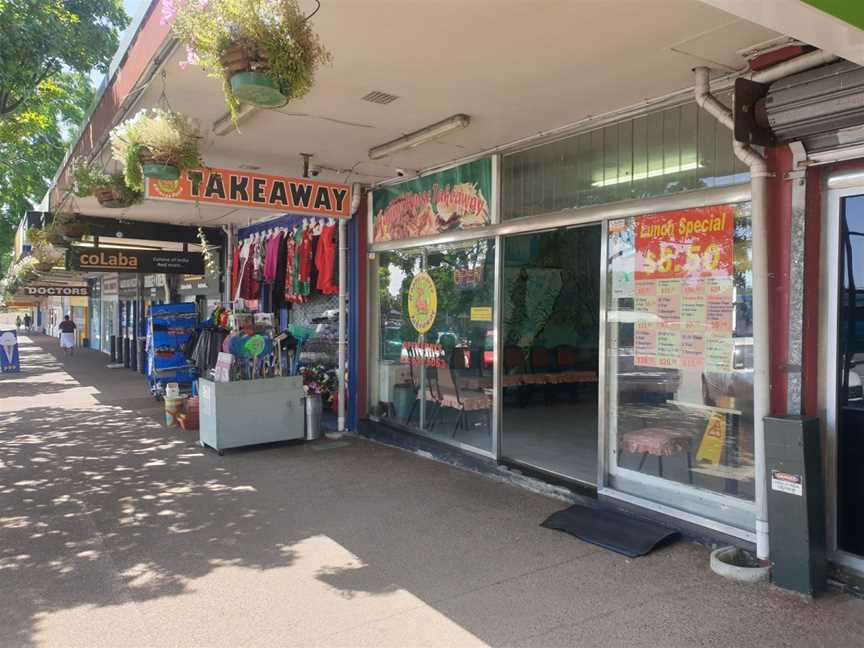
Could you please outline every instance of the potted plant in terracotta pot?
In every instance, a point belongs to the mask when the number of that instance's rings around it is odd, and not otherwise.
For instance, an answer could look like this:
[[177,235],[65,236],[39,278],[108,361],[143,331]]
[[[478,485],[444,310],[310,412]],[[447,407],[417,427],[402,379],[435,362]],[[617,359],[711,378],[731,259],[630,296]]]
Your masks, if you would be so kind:
[[144,177],[172,180],[179,179],[181,171],[201,165],[197,130],[189,118],[173,111],[158,108],[150,110],[144,109],[111,131],[112,156],[121,163],[126,184],[133,191],[144,192]]
[[72,190],[77,197],[94,196],[101,206],[109,208],[126,208],[141,201],[143,193],[131,189],[127,186],[123,173],[115,173],[110,175],[97,166],[83,158],[77,158],[73,161],[72,170],[73,183]]
[[187,62],[200,65],[213,75],[222,79],[227,104],[233,118],[241,102],[263,107],[278,107],[290,100],[306,95],[313,85],[317,66],[330,61],[330,54],[320,42],[310,23],[310,17],[302,12],[296,0],[174,0],[163,4],[163,17],[171,23],[174,34],[186,45]]

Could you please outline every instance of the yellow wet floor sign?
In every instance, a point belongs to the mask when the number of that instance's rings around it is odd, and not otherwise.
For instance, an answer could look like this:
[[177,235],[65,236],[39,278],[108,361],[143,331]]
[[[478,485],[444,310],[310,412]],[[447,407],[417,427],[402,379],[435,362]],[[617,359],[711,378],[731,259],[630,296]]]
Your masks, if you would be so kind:
[[701,461],[705,461],[713,465],[719,464],[721,459],[723,447],[725,443],[726,435],[726,420],[725,416],[718,413],[712,413],[710,416],[706,425],[705,432],[696,457],[697,462]]

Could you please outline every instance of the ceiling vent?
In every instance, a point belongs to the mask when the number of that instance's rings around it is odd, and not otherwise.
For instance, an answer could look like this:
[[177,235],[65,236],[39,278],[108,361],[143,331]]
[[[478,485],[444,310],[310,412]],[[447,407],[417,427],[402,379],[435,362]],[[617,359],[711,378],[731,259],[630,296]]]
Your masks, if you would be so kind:
[[385,105],[391,103],[396,100],[398,96],[379,91],[373,91],[362,97],[363,100],[378,104]]

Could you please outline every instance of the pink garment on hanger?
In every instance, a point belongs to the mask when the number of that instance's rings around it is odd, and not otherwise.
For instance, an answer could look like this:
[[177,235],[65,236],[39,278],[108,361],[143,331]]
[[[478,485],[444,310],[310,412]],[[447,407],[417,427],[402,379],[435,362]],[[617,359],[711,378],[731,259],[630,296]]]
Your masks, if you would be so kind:
[[263,276],[265,282],[272,283],[275,279],[277,271],[279,251],[279,247],[282,241],[282,234],[277,232],[268,239],[267,243],[265,261]]

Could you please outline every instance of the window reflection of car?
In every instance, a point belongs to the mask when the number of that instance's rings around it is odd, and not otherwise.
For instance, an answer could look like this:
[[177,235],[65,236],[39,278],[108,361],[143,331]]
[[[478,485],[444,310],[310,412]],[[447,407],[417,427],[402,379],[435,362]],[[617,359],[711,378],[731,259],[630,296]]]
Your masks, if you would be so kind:
[[401,338],[401,326],[396,324],[385,324],[383,328],[382,337],[382,347],[381,351],[383,359],[388,360],[399,361],[401,357],[401,353],[403,342]]

